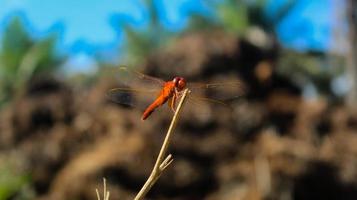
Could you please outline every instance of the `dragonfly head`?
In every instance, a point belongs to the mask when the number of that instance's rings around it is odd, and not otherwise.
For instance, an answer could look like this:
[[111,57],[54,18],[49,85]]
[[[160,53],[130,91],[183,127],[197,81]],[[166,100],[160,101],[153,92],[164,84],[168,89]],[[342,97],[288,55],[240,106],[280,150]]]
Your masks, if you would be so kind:
[[173,79],[173,83],[174,83],[176,88],[180,91],[184,89],[186,86],[186,82],[184,78],[182,77],[176,77]]

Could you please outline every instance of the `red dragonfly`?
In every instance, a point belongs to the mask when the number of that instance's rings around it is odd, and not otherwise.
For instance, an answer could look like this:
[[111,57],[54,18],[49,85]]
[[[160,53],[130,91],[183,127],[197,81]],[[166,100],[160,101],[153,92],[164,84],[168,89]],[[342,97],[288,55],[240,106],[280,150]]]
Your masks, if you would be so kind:
[[[243,93],[243,83],[239,80],[229,82],[205,84],[201,83],[187,83],[185,79],[179,76],[175,77],[170,81],[165,81],[124,67],[120,67],[119,80],[123,87],[112,88],[108,93],[108,97],[115,102],[126,105],[135,106],[140,103],[136,102],[143,97],[142,96],[154,98],[144,111],[141,118],[142,120],[146,120],[157,108],[167,103],[171,110],[175,111],[176,104],[182,95],[184,89],[188,88],[192,92],[188,97],[188,101],[197,105],[203,104],[201,102],[206,102],[229,107],[225,100],[231,100],[241,96]],[[201,95],[202,93],[209,94],[214,97],[209,98]]]

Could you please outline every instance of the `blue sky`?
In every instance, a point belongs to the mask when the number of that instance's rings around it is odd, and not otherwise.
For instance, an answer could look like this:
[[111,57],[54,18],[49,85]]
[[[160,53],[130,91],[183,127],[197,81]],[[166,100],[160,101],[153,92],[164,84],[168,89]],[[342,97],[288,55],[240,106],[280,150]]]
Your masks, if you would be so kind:
[[[136,28],[144,28],[147,23],[148,12],[143,1],[137,0],[64,0],[59,1],[49,0],[0,0],[0,35],[3,28],[12,16],[17,15],[21,15],[24,19],[28,28],[32,32],[34,36],[40,36],[52,31],[56,31],[61,32],[61,44],[65,47],[75,52],[85,51],[89,53],[94,49],[116,47],[123,39],[122,33],[113,22],[113,15],[119,15]],[[160,11],[160,18],[163,24],[169,29],[173,31],[182,29],[190,11],[200,12],[202,13],[207,12],[208,8],[204,5],[203,1],[175,0],[169,1],[155,1]]]
[[320,50],[327,50],[333,47],[333,30],[344,25],[342,22],[337,22],[337,15],[344,3],[344,0],[299,0],[298,2],[288,15],[282,21],[277,28],[279,38],[286,46],[294,48],[298,50],[305,50],[309,49]]
[[[62,0],[58,1],[54,0],[0,0],[0,37],[3,28],[13,15],[19,15],[23,16],[27,27],[34,37],[41,37],[49,32],[56,31],[61,33],[60,46],[72,54],[86,54],[90,55],[98,50],[112,51],[118,48],[123,42],[124,37],[121,31],[114,22],[113,16],[119,15],[136,28],[144,28],[147,23],[148,12],[145,7],[143,0]],[[298,0],[293,9],[278,26],[276,30],[280,41],[286,46],[300,50],[307,50],[311,49],[324,50],[331,48],[331,44],[334,26],[341,24],[336,21],[336,17],[334,14],[344,0]],[[156,0],[155,3],[160,12],[160,21],[170,30],[175,31],[183,29],[191,12],[196,12],[208,15],[212,12],[204,2],[208,0]],[[289,0],[270,0],[267,9],[267,15],[273,15],[278,8]]]

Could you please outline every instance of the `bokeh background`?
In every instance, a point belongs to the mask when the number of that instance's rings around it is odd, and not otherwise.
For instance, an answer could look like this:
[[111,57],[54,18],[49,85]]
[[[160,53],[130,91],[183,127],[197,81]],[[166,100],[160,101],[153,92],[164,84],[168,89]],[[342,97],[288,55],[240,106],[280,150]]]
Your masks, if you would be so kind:
[[140,120],[141,111],[116,104],[107,98],[107,92],[119,84],[116,75],[120,64],[166,80],[180,74],[190,80],[205,82],[240,77],[246,87],[246,94],[233,102],[231,112],[221,112],[213,107],[205,107],[214,113],[203,117],[184,112],[179,122],[170,148],[175,160],[148,195],[148,199],[199,199],[222,200],[243,199],[248,200],[271,199],[291,200],[328,199],[357,199],[357,45],[357,4],[352,0],[133,0],[114,1],[74,0],[51,1],[32,0],[0,0],[0,199],[96,199],[95,188],[102,188],[102,177],[106,178],[112,199],[132,199],[144,183],[151,170],[170,120],[166,112],[159,112],[144,122]]

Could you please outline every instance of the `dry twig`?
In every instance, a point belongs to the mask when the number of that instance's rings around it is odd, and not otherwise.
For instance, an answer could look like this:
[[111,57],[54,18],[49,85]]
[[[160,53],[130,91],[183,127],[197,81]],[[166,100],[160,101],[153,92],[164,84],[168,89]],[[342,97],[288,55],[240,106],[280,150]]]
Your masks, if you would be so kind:
[[[107,179],[103,178],[103,200],[109,200],[110,193],[111,192],[107,191],[106,184],[106,180]],[[96,189],[97,199],[100,200],[101,200],[100,195],[98,189]]]
[[135,200],[139,200],[143,199],[155,183],[160,177],[163,171],[172,163],[173,159],[171,154],[169,154],[164,160],[164,157],[166,154],[172,134],[176,124],[177,123],[179,114],[182,109],[182,106],[190,90],[186,89],[185,90],[176,110],[173,117],[165,138],[159,154],[153,169],[149,177],[144,185],[137,195],[136,194]]

